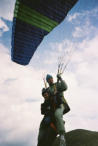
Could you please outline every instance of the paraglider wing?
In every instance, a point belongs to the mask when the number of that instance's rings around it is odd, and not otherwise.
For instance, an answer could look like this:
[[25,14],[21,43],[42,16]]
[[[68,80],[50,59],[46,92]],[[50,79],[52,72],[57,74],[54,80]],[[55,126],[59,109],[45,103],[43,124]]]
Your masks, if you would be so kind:
[[63,21],[69,11],[75,4],[78,0],[16,0],[15,8],[14,13],[13,23],[12,30],[12,38],[11,47],[12,45],[11,52],[11,57],[13,61],[19,64],[23,65],[27,65],[30,61],[34,53],[41,42],[45,36],[46,35],[50,32],[58,25]]

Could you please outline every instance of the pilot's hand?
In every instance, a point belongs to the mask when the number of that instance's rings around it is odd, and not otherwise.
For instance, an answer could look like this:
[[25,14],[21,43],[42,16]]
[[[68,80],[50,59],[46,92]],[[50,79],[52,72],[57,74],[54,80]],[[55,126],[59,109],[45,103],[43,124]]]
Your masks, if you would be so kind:
[[61,74],[57,74],[57,79],[59,80],[63,79],[61,77]]

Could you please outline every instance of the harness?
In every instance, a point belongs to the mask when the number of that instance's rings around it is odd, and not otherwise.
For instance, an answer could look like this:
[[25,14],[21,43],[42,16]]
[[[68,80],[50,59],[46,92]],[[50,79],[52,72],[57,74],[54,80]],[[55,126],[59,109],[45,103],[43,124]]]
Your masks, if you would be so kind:
[[[55,83],[52,88],[53,88],[54,92],[54,93],[53,97],[51,94],[50,97],[50,98],[53,110],[55,111],[57,107],[57,103],[58,105],[57,101],[57,97],[56,92],[57,94],[57,88]],[[51,87],[48,88],[51,90]]]

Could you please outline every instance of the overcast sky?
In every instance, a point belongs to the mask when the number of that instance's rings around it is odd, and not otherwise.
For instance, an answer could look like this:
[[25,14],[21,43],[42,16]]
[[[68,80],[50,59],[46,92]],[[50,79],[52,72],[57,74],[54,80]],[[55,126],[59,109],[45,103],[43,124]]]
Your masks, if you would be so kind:
[[10,53],[11,47],[10,43],[11,41],[11,30],[13,14],[15,0],[0,0],[0,145],[5,146],[35,146],[37,142],[37,137],[39,125],[42,118],[40,111],[40,105],[43,100],[41,96],[41,90],[44,85],[42,78],[44,74],[49,73],[53,75],[55,82],[56,80],[57,66],[57,58],[63,54],[65,54],[65,63],[68,57],[65,51],[74,50],[70,63],[69,62],[66,72],[62,75],[63,79],[67,82],[68,86],[68,91],[65,92],[65,96],[71,108],[71,112],[64,116],[66,131],[69,131],[75,129],[86,129],[91,130],[98,131],[98,67],[98,0],[80,0],[74,8],[70,12],[65,20],[46,37],[38,48],[33,58],[28,66],[22,66],[15,63],[11,61]]

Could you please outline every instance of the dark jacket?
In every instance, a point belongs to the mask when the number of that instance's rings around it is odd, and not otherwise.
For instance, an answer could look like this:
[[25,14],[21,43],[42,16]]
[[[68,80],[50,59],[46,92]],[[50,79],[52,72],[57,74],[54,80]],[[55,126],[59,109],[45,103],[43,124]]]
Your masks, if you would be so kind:
[[54,114],[51,104],[50,100],[48,99],[49,100],[45,100],[44,103],[41,104],[41,114],[44,115],[43,121],[42,122],[45,127],[46,124],[46,126],[50,124],[51,122],[55,122],[54,118]]
[[41,104],[41,114],[44,115],[51,115],[52,110],[51,109],[51,104],[49,99],[47,100],[45,100],[44,103]]

